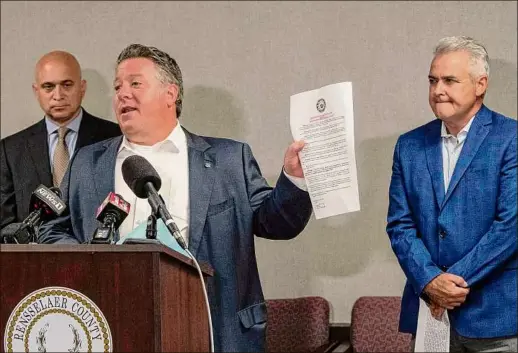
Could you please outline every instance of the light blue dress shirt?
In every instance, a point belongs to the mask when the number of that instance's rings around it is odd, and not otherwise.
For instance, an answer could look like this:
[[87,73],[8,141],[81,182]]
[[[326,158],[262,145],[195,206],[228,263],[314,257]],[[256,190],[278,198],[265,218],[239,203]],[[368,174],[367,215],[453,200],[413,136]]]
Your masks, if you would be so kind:
[[[72,156],[77,142],[79,129],[82,118],[83,112],[82,108],[81,108],[77,117],[72,120],[67,126],[70,130],[67,134],[65,138],[66,143],[70,158]],[[48,136],[49,158],[51,169],[51,174],[53,171],[53,161],[54,153],[58,140],[58,130],[60,126],[51,120],[49,117],[45,116],[45,119]]]

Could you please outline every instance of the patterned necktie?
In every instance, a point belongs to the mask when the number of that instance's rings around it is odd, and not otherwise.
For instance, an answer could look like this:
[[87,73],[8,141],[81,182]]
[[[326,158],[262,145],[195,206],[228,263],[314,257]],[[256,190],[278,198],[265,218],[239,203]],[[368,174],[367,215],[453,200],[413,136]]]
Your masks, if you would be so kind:
[[66,135],[70,131],[67,127],[61,126],[58,131],[58,141],[54,152],[53,161],[53,180],[54,186],[59,187],[68,166],[69,160],[69,154],[65,139]]

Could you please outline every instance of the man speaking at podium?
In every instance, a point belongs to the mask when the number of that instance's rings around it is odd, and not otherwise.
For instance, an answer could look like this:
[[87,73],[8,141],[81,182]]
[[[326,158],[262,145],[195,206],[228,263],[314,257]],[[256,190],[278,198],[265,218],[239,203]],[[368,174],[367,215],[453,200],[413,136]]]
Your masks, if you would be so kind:
[[248,145],[228,139],[197,136],[181,127],[178,119],[182,111],[183,85],[181,72],[175,60],[166,53],[153,47],[133,44],[123,50],[117,60],[113,105],[123,136],[115,138],[83,148],[73,157],[61,187],[69,212],[41,228],[40,243],[88,243],[97,226],[95,215],[96,209],[110,192],[116,192],[132,205],[130,212],[119,228],[122,238],[147,219],[151,211],[146,199],[138,199],[124,182],[121,169],[122,163],[128,156],[139,155],[147,159],[156,170],[162,180],[161,194],[191,252],[198,260],[207,262],[214,268],[215,276],[209,279],[208,288],[214,331],[215,351],[264,351],[264,333],[266,318],[266,310],[256,262],[253,235],[271,239],[289,239],[298,235],[306,226],[312,211],[309,195],[305,190],[302,168],[297,154],[305,145],[301,142],[293,142],[285,152],[284,165],[275,188],[271,188],[264,179]]

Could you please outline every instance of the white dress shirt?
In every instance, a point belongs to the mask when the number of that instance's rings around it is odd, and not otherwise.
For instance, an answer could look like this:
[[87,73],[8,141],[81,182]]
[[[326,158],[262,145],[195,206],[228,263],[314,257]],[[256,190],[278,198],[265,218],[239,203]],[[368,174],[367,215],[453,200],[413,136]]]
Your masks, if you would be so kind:
[[473,116],[460,132],[456,136],[452,135],[448,132],[444,122],[442,122],[441,132],[442,146],[443,173],[444,177],[444,181],[445,193],[448,189],[448,187],[456,165],[465,141],[468,134],[469,129],[473,121],[474,117]]
[[138,198],[127,185],[123,179],[121,167],[124,159],[132,155],[139,155],[147,159],[160,176],[162,183],[159,193],[163,198],[167,208],[185,240],[188,245],[189,202],[188,155],[185,133],[178,123],[168,137],[152,146],[144,146],[131,143],[124,137],[118,152],[115,169],[115,193],[119,194],[131,204],[130,212],[119,228],[120,237],[121,239],[142,223],[146,223],[151,212],[151,208],[147,200]]
[[[152,146],[145,146],[133,144],[124,136],[117,155],[115,170],[115,193],[120,195],[131,204],[130,212],[119,228],[119,233],[121,239],[142,223],[147,223],[147,219],[152,212],[147,199],[138,199],[125,182],[122,175],[122,163],[128,157],[136,154],[146,158],[157,171],[162,181],[162,185],[159,191],[171,215],[187,244],[189,240],[189,173],[187,143],[185,134],[179,123],[178,123],[169,136],[164,140]],[[289,176],[284,171],[284,175],[299,188],[306,191],[307,187],[304,178]]]

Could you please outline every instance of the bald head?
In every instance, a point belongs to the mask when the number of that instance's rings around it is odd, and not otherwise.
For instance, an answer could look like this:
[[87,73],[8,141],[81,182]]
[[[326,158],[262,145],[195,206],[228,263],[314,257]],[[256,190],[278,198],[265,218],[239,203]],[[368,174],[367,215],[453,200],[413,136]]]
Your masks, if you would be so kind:
[[52,51],[42,56],[38,61],[36,65],[35,72],[35,80],[37,83],[39,72],[42,70],[48,65],[57,65],[57,64],[69,67],[71,71],[75,72],[78,76],[80,80],[81,76],[81,69],[79,63],[75,57],[71,54],[67,52],[63,51]]
[[61,125],[65,125],[77,116],[86,90],[86,82],[81,79],[81,70],[78,60],[71,54],[64,51],[52,51],[42,56],[38,61],[35,68],[35,81],[33,85],[34,92],[37,97],[41,107],[47,116]]

